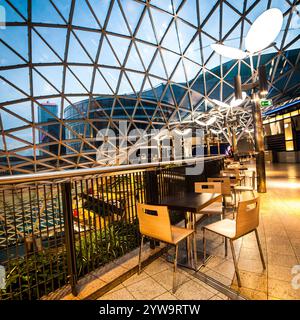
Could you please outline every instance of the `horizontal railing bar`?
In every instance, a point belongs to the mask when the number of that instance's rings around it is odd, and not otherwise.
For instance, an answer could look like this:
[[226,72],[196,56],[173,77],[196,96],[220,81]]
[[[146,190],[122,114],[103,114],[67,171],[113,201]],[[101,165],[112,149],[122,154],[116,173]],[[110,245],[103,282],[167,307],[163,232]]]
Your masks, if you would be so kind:
[[223,154],[219,156],[199,157],[195,157],[191,159],[184,159],[151,163],[134,164],[126,165],[115,166],[105,167],[98,167],[82,169],[77,169],[57,171],[42,173],[25,174],[15,175],[0,177],[0,185],[6,185],[29,182],[34,182],[46,180],[62,179],[93,175],[98,174],[102,174],[115,173],[134,170],[144,170],[154,168],[164,167],[164,166],[180,164],[185,165],[190,165],[195,164],[200,161],[215,160],[221,159],[225,157]]

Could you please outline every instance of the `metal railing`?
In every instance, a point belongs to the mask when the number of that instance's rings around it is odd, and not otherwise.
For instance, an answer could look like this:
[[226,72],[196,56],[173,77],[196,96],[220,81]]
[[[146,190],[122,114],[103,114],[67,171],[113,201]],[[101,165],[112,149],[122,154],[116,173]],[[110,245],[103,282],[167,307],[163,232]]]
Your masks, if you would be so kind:
[[[161,163],[114,167],[106,167],[35,174],[0,177],[0,267],[5,268],[5,279],[0,280],[0,300],[15,299],[37,299],[67,284],[71,284],[72,292],[76,295],[76,283],[81,277],[136,248],[139,242],[138,222],[136,212],[136,202],[159,203],[160,197],[185,190],[188,184],[185,168],[203,160],[203,157],[184,161],[173,161]],[[205,157],[205,165],[211,164],[211,170],[217,172],[222,165],[222,157]]]

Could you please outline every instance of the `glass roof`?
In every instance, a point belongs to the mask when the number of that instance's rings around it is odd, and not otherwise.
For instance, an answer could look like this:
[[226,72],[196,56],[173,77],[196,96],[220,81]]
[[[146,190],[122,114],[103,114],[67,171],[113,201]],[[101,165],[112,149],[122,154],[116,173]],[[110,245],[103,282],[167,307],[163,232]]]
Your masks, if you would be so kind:
[[168,128],[172,124],[179,124],[211,109],[210,98],[228,102],[233,96],[233,77],[240,71],[244,82],[250,82],[251,75],[249,59],[234,62],[221,57],[212,51],[210,44],[218,42],[234,47],[244,49],[244,39],[253,21],[268,8],[278,8],[284,13],[284,23],[275,45],[253,59],[255,68],[262,64],[267,66],[270,87],[269,96],[276,102],[299,93],[299,34],[300,20],[296,5],[300,1],[284,0],[163,0],[140,1],[132,0],[0,0],[0,123],[2,136],[0,140],[0,169],[5,174],[92,166],[97,164],[95,156],[97,149],[95,138],[99,129],[105,128],[118,130],[118,121],[128,120],[130,129]]

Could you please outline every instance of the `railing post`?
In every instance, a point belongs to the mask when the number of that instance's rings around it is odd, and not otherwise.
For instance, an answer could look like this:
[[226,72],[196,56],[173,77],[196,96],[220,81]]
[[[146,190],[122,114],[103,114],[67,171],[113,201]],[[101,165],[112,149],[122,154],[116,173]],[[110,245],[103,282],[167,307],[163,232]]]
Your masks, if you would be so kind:
[[71,182],[64,182],[62,185],[62,200],[63,204],[64,224],[65,240],[67,256],[68,271],[71,287],[72,293],[75,297],[78,294],[76,286],[77,282],[77,271],[76,262],[75,241],[73,223],[72,200],[72,193],[71,191],[72,187]]

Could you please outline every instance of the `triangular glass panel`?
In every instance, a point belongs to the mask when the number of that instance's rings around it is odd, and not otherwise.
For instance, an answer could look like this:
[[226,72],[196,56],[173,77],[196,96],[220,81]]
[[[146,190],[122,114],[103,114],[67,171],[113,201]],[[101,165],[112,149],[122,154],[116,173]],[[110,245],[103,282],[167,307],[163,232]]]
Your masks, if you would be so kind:
[[197,11],[198,11],[197,9],[196,0],[189,0],[191,1],[186,1],[182,8],[179,12],[179,17],[191,23],[196,26],[198,26]]
[[174,93],[174,95],[176,99],[177,104],[180,104],[181,101],[186,92],[186,89],[183,88],[179,86],[172,84],[171,86]]
[[70,39],[69,47],[72,49],[68,51],[68,62],[86,63],[90,63],[92,62],[91,58],[87,55],[86,51],[84,50],[82,46],[71,32]]
[[[28,60],[28,31],[27,27],[10,26],[6,26],[4,30],[0,28],[0,39],[4,41],[5,42],[17,52],[27,60]],[[18,39],[18,41],[15,40]]]
[[107,30],[112,32],[121,34],[126,35],[130,35],[130,34],[123,16],[118,4],[118,1],[115,1],[113,6],[109,20],[107,27]]
[[195,82],[193,86],[192,85],[192,90],[196,91],[194,92],[198,92],[202,95],[205,95],[204,83],[203,78],[203,73],[201,73],[201,74]]
[[197,36],[191,44],[190,44],[185,53],[185,57],[186,57],[195,62],[199,64],[202,64],[201,54],[199,37]]
[[170,22],[173,17],[170,15],[166,13],[155,9],[151,7],[150,10],[154,25],[154,26],[158,40],[158,42],[160,42],[165,33]]
[[165,86],[163,86],[159,88],[157,88],[160,94],[159,96],[160,100],[166,103],[174,105],[175,103],[173,97],[173,93],[170,89],[170,85],[167,85],[167,87]]
[[150,63],[157,49],[156,46],[153,46],[142,43],[138,41],[136,41],[137,48],[141,56],[146,69],[148,69]]
[[119,64],[117,59],[108,42],[107,41],[106,36],[105,38],[104,36],[102,45],[98,62],[99,64],[104,65],[116,66],[120,67],[120,64]]
[[107,0],[101,0],[103,1],[95,0],[89,0],[89,2],[95,14],[100,21],[101,27],[102,25],[103,27],[107,17],[107,14],[111,1]]
[[176,52],[176,53],[180,53],[180,49],[178,41],[177,32],[175,25],[175,22],[173,22],[166,35],[162,43],[162,46],[166,48]]
[[[90,88],[85,89],[83,86],[75,77],[70,71],[68,68],[66,71],[65,88],[65,92],[66,94],[75,93],[86,93],[89,89]],[[79,80],[81,80],[80,78]]]
[[41,0],[32,0],[31,9],[32,7],[32,20],[33,22],[37,22],[58,24],[62,24],[66,23],[64,21],[53,6],[49,0],[39,1]]
[[117,100],[115,105],[113,109],[113,113],[112,117],[115,118],[124,120],[128,119],[128,116],[123,107],[118,100]]
[[[2,120],[3,130],[7,130],[15,128],[24,126],[28,126],[28,123],[25,122],[9,113],[3,110],[0,110],[1,120]],[[30,110],[29,111],[30,113]]]
[[124,72],[122,75],[122,76],[118,92],[118,94],[122,94],[125,95],[133,93],[133,89],[128,80]]
[[180,56],[171,52],[167,50],[162,49],[162,54],[164,62],[165,63],[168,74],[169,78],[170,77],[177,65],[180,58]]
[[66,20],[67,21],[68,21],[71,7],[71,1],[73,0],[52,0],[55,5],[59,11],[64,17]]
[[93,71],[93,67],[81,66],[72,66],[71,69],[75,74],[77,77],[87,89],[88,90],[90,90]]
[[120,64],[123,65],[128,49],[130,42],[130,40],[126,38],[119,37],[113,36],[108,35],[108,39],[110,42],[115,51],[118,58],[120,60]]
[[25,142],[24,143],[32,144],[33,143],[32,128],[26,128],[28,129],[19,130],[15,132],[12,133],[12,135],[16,136],[16,137],[21,139]]
[[90,32],[78,30],[75,31],[75,32],[78,37],[85,48],[88,52],[94,61],[98,50],[100,38],[100,34],[95,32]]
[[[1,9],[0,7],[0,12],[3,12],[1,11],[2,9],[5,13],[5,21],[8,22],[24,22],[24,19],[21,17],[22,13],[21,11],[21,15],[9,5],[6,1],[0,1]],[[0,19],[1,23],[2,21],[2,15]],[[18,8],[17,9],[19,12]]]
[[[239,19],[241,19],[241,16],[239,15],[227,5],[224,2],[223,7],[223,17],[226,17],[226,19],[223,18],[222,21],[222,36],[224,37],[232,27],[236,24]],[[236,27],[235,28],[230,34],[230,38],[233,38],[240,37],[240,33],[241,29]]]
[[138,34],[137,32],[136,38],[138,38],[146,41],[152,43],[156,43],[156,40],[152,25],[149,17],[149,13],[148,10],[147,10],[144,15],[143,19],[139,27]]
[[115,94],[117,86],[119,79],[120,74],[120,70],[115,69],[103,68],[102,67],[101,72],[106,80],[107,81],[114,92]]
[[181,51],[184,52],[186,48],[189,44],[191,40],[194,36],[197,30],[191,27],[187,24],[183,22],[178,19],[177,22],[178,33],[180,45],[181,47]]
[[91,12],[85,0],[78,0],[75,2],[75,6],[73,16],[72,24],[77,26],[81,26],[85,27],[98,29],[100,27],[97,22],[94,16]]
[[121,3],[121,5],[125,14],[126,14],[126,18],[130,27],[132,33],[134,33],[138,22],[145,6],[142,4],[134,1],[128,0],[122,0]]
[[[150,119],[153,113],[153,107],[148,106],[148,104],[144,107],[142,103],[139,103],[136,108],[135,111],[135,113],[131,115],[134,117],[134,120],[145,120],[145,116],[147,120],[151,120]],[[150,116],[149,116],[146,111],[148,110],[150,114]],[[155,110],[155,107],[154,108]]]
[[36,32],[32,32],[32,59],[33,63],[42,63],[57,62],[61,61],[59,58],[49,47],[37,34]]
[[194,79],[196,75],[200,72],[201,68],[200,66],[194,63],[188,59],[184,58],[183,61],[184,66],[188,81],[190,81]]
[[138,54],[136,50],[135,45],[136,44],[132,43],[130,51],[126,64],[126,68],[140,71],[144,71],[144,69],[142,63]]
[[12,137],[5,136],[6,146],[8,150],[8,151],[12,151],[16,149],[23,148],[28,146],[28,144],[26,144],[17,140],[12,138]]
[[93,94],[113,94],[112,90],[110,89],[108,85],[103,78],[98,70],[97,69],[95,76],[93,92]]
[[[199,1],[200,20],[201,25],[205,20],[218,1],[219,0],[212,0],[208,1]],[[219,8],[214,9],[217,10],[219,10]]]
[[138,95],[140,91],[145,77],[144,74],[132,72],[126,71],[126,73],[132,85],[135,90],[135,91]]
[[[34,29],[38,31],[38,32],[52,48],[54,50],[55,50],[62,59],[64,58],[66,41],[67,29],[63,28],[59,28],[37,27]],[[71,47],[69,47],[73,49],[71,51],[75,49]]]
[[23,16],[27,19],[28,15],[28,8],[27,1],[14,0],[10,0],[10,1],[13,5],[20,13]]
[[[61,87],[57,88],[56,89],[42,77],[42,76],[38,75],[40,74],[34,70],[33,71],[33,92],[35,96],[45,96],[59,94],[59,92],[55,89],[61,90]],[[55,84],[53,85],[59,85],[59,83]],[[61,82],[60,85],[61,86]]]
[[181,60],[177,66],[175,72],[172,77],[171,80],[174,82],[180,83],[185,86],[186,86],[186,80],[185,71],[183,67],[182,60]]
[[187,93],[183,99],[180,104],[180,107],[187,110],[192,110],[190,102],[189,94],[187,91]]
[[[29,68],[19,68],[17,73],[16,74],[15,70],[6,70],[0,71],[0,76],[2,76],[14,85],[19,88],[23,91],[29,95]],[[4,92],[1,92],[1,96],[2,94]],[[10,94],[7,95],[10,96]]]
[[173,9],[172,0],[167,0],[163,1],[159,0],[152,0],[151,3],[151,5],[153,5],[157,7],[162,9],[171,13],[173,13]]
[[[220,10],[215,10],[203,27],[203,31],[204,31],[210,35],[212,37],[216,39],[216,41],[217,41],[221,40],[218,38],[220,37],[219,32],[219,26],[220,18],[219,20]],[[203,44],[207,46],[206,42],[203,41]]]
[[162,62],[160,52],[157,52],[157,53],[150,69],[150,73],[158,76],[162,78],[167,78],[167,76],[165,72],[164,66]]
[[7,66],[12,65],[23,64],[27,62],[25,61],[6,46],[2,43],[0,43],[0,66]]
[[[31,102],[26,102],[22,103],[18,103],[5,106],[5,108],[28,121],[32,122],[32,121]],[[22,121],[21,119],[21,121],[25,123],[25,121]]]

